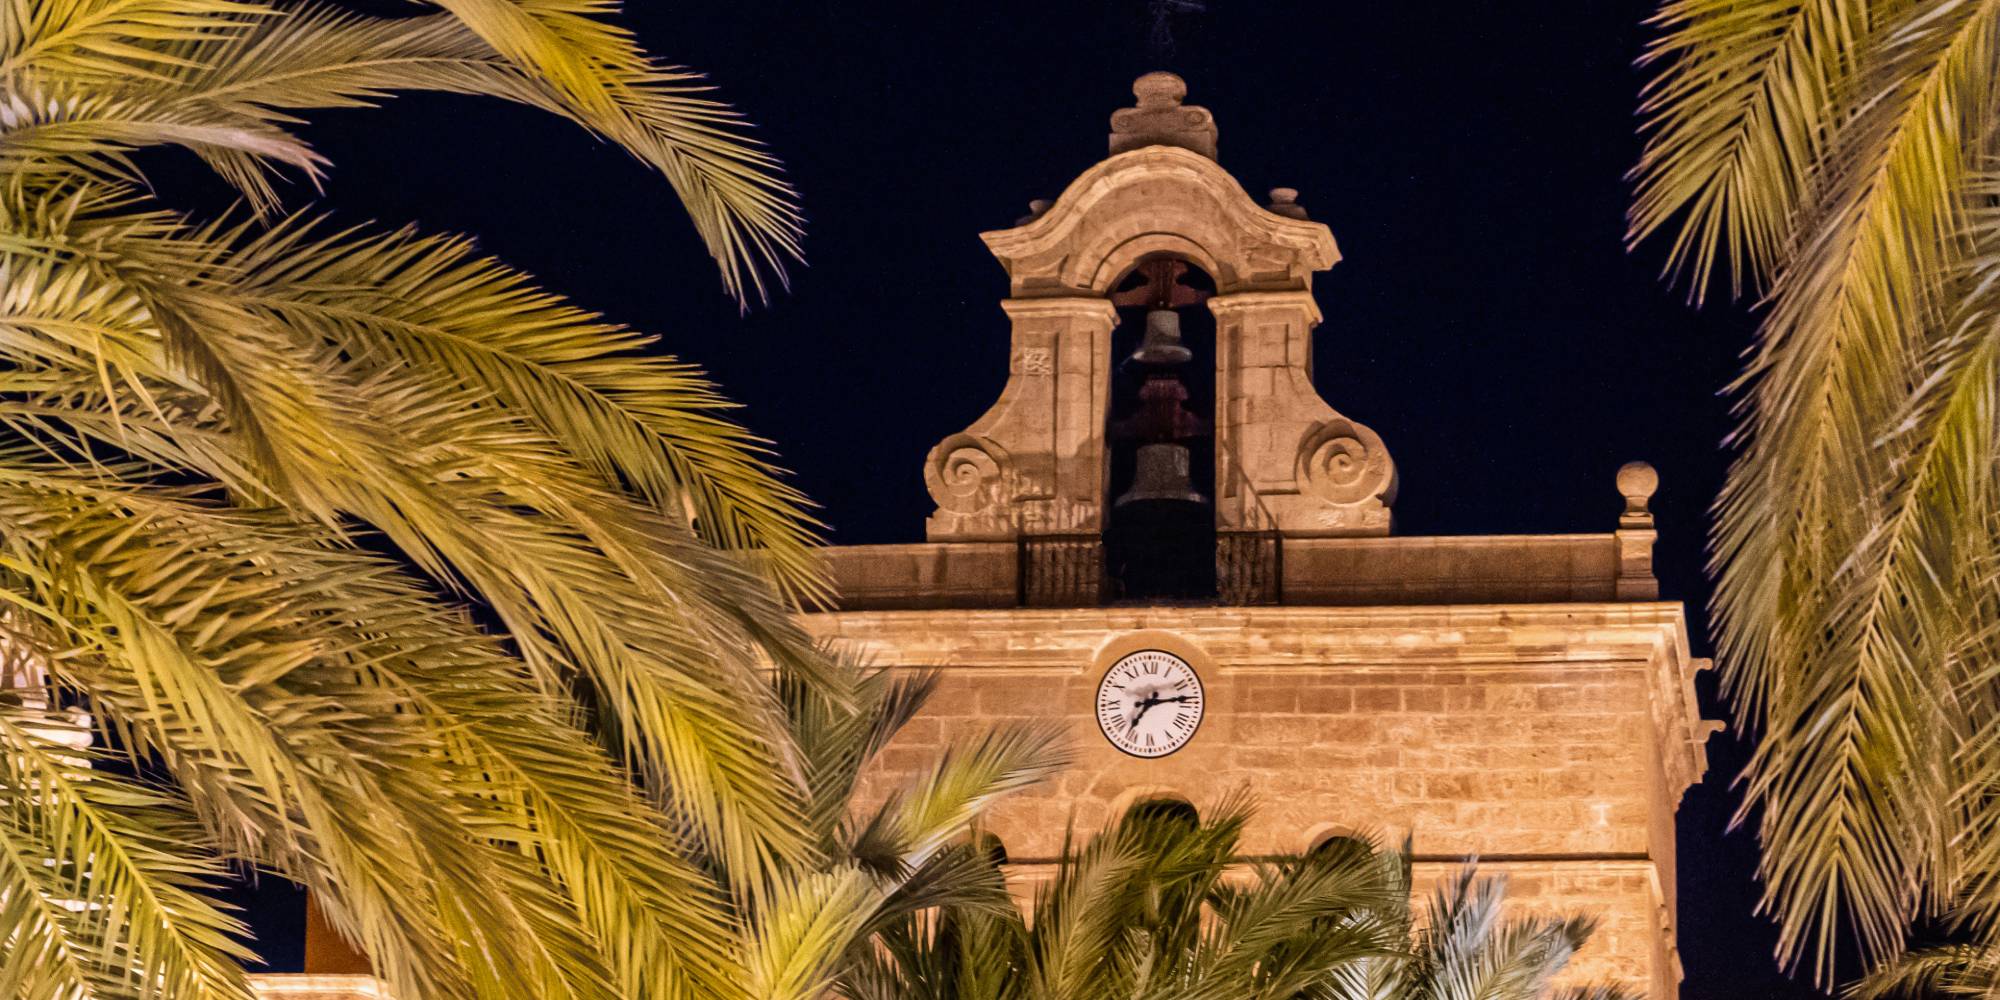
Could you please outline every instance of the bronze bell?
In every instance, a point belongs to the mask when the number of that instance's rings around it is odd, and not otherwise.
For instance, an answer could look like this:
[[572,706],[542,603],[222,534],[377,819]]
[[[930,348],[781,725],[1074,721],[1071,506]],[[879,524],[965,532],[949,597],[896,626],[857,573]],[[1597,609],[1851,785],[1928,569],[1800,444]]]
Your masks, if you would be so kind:
[[1135,459],[1135,473],[1132,486],[1114,502],[1114,506],[1121,507],[1132,503],[1166,501],[1182,503],[1207,504],[1207,497],[1193,489],[1190,479],[1190,455],[1186,446],[1175,443],[1150,443],[1139,446]]
[[1193,355],[1182,343],[1179,315],[1171,309],[1156,308],[1147,313],[1145,334],[1141,345],[1131,356],[1131,360],[1139,363],[1162,365],[1187,363]]

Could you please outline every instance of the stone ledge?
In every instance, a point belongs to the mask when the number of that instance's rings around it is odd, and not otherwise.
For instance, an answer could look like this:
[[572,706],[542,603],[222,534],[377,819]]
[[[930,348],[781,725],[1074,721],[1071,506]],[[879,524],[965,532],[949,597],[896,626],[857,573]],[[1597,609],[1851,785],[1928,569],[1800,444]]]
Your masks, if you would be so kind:
[[[1620,550],[1616,534],[1604,533],[1524,536],[1424,536],[1368,538],[1285,538],[1282,543],[1283,604],[1299,606],[1526,604],[1617,601],[1632,596],[1620,586]],[[831,547],[822,552],[838,596],[837,609],[845,611],[1014,607],[1019,599],[1020,550],[1014,542],[951,542]]]
[[1278,607],[1144,605],[1071,608],[1034,608],[842,610],[807,614],[803,622],[816,636],[852,640],[888,656],[877,662],[903,666],[936,665],[964,669],[1082,668],[1109,635],[1146,629],[1167,629],[1203,646],[1222,670],[1283,668],[1338,669],[1424,665],[1488,665],[1500,669],[1543,663],[1653,662],[1677,672],[1690,669],[1683,609],[1670,601],[1563,603]]
[[1011,607],[1018,598],[1018,546],[1012,542],[958,542],[829,547],[821,552],[843,609],[922,609]]
[[389,1000],[390,996],[382,982],[370,975],[293,974],[263,974],[249,976],[250,983],[257,996],[271,1000]]
[[1529,603],[1615,600],[1618,571],[1617,547],[1612,533],[1520,536],[1416,536],[1369,538],[1285,538],[1283,544],[1285,604],[1305,605]]

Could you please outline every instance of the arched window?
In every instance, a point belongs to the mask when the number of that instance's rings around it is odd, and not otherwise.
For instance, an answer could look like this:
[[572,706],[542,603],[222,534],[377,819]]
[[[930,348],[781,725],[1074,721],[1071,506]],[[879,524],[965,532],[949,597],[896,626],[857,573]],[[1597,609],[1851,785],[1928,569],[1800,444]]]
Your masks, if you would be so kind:
[[1367,840],[1348,831],[1336,829],[1325,833],[1316,838],[1307,852],[1309,856],[1332,857],[1341,857],[1345,856],[1364,857],[1373,855],[1376,851],[1375,847]]
[[989,832],[981,831],[975,834],[971,842],[973,849],[982,853],[993,864],[1003,866],[1010,863],[1010,858],[1003,841],[999,837]]
[[1129,823],[1134,821],[1176,825],[1192,828],[1199,825],[1199,814],[1195,807],[1185,799],[1169,796],[1156,796],[1136,802],[1126,811],[1125,822]]

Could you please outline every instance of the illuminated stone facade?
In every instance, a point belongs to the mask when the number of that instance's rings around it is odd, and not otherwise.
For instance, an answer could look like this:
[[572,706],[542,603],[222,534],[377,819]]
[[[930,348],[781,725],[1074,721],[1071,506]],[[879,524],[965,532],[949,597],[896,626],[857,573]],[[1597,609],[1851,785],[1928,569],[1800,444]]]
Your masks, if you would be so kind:
[[[1634,463],[1606,485],[1606,532],[1524,537],[1390,537],[1396,472],[1379,435],[1321,401],[1312,385],[1313,275],[1340,259],[1332,235],[1282,189],[1261,207],[1214,161],[1215,121],[1205,110],[1183,106],[1179,78],[1154,73],[1135,84],[1140,106],[1114,117],[1112,153],[1016,227],[983,235],[1009,276],[1010,370],[997,402],[965,431],[948,436],[927,456],[924,479],[937,506],[923,544],[842,547],[829,552],[842,605],[809,618],[814,633],[857,643],[879,665],[942,670],[938,695],[885,754],[881,789],[968,733],[997,720],[1062,720],[1080,753],[1078,764],[1046,788],[1006,801],[989,820],[1025,883],[1057,854],[1068,823],[1090,830],[1139,800],[1168,795],[1201,805],[1247,787],[1261,804],[1244,846],[1256,855],[1304,851],[1324,836],[1362,830],[1412,838],[1420,882],[1477,853],[1486,870],[1506,872],[1518,907],[1591,910],[1603,923],[1570,978],[1616,981],[1659,1000],[1675,997],[1681,974],[1674,943],[1674,809],[1704,769],[1703,741],[1715,725],[1699,719],[1682,608],[1655,600],[1651,469]],[[1213,430],[1217,583],[1210,601],[1120,601],[1117,583],[1097,573],[1111,489],[1106,428],[1114,378],[1114,291],[1138,266],[1166,256],[1201,269],[1215,285],[1205,304],[1215,320]],[[1174,652],[1201,673],[1207,707],[1197,735],[1180,751],[1154,760],[1123,754],[1100,734],[1094,705],[1099,679],[1117,657],[1143,648]]]

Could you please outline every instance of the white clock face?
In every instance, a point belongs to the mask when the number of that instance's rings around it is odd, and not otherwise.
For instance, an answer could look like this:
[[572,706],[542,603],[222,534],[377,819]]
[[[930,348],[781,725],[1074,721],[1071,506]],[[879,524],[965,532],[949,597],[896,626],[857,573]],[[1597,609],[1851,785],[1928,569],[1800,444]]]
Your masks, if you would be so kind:
[[1164,651],[1144,650],[1122,657],[1109,668],[1099,686],[1096,711],[1101,731],[1114,746],[1128,754],[1149,758],[1165,756],[1184,746],[1194,736],[1204,712],[1203,688],[1197,674],[1185,660]]

